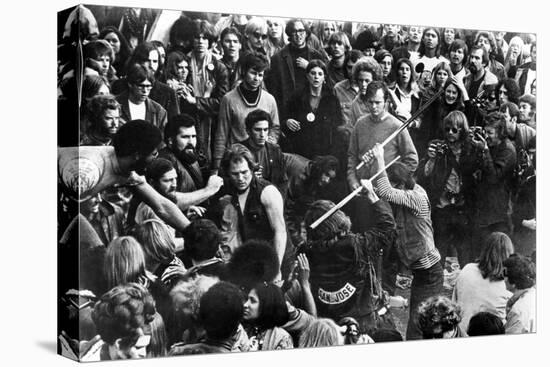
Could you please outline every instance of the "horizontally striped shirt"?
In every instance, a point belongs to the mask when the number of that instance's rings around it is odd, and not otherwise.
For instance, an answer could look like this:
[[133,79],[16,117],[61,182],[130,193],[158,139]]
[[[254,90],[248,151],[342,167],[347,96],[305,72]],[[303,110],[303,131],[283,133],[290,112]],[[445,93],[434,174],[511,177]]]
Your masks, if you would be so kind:
[[[376,179],[376,192],[378,196],[392,204],[402,206],[410,209],[414,216],[421,218],[425,218],[431,221],[431,208],[429,199],[424,189],[420,186],[416,184],[412,190],[402,190],[393,188],[385,174]],[[435,245],[427,254],[410,265],[410,269],[427,269],[439,262],[441,257]]]

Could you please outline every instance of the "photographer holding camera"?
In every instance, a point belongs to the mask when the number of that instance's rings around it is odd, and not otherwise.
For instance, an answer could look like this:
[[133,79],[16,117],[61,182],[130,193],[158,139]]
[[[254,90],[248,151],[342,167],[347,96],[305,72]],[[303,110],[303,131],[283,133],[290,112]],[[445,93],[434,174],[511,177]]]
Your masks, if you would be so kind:
[[485,119],[485,127],[486,139],[479,133],[470,132],[470,137],[475,147],[482,150],[481,173],[476,189],[475,196],[474,219],[473,253],[470,260],[474,260],[480,251],[479,245],[485,236],[496,231],[511,235],[511,192],[517,158],[516,149],[507,137],[506,130],[506,116],[500,112],[491,112]]
[[443,118],[444,140],[437,139],[430,141],[426,155],[421,161],[417,173],[419,182],[425,187],[430,199],[432,210],[435,243],[441,255],[441,262],[445,266],[445,259],[452,245],[456,250],[459,263],[463,266],[469,261],[471,242],[471,218],[467,214],[474,205],[475,183],[474,172],[480,168],[479,159],[480,150],[469,136],[470,129],[465,114],[460,111],[452,111]]

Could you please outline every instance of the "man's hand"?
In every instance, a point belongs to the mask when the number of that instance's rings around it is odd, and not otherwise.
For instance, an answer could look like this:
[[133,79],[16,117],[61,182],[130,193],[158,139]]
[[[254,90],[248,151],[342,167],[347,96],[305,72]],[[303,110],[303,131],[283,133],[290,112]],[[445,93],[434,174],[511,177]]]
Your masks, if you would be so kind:
[[472,142],[472,143],[476,149],[485,150],[489,149],[486,141],[481,134],[470,131],[468,136]]
[[300,122],[294,119],[288,119],[286,122],[288,129],[294,132],[298,131],[301,129]]
[[429,144],[427,154],[430,159],[435,159],[436,155],[437,145],[435,142],[433,142]]
[[218,192],[219,190],[223,185],[223,180],[220,176],[216,175],[211,175],[208,180],[206,187],[211,193],[212,195]]
[[186,213],[186,215],[190,220],[195,219],[199,217],[202,217],[206,211],[206,208],[199,206],[190,206]]
[[309,62],[309,61],[301,57],[298,57],[296,60],[296,64],[299,68],[306,69]]
[[374,190],[371,180],[363,179],[362,178],[361,183],[366,192],[366,195],[368,199],[371,203],[375,203],[379,199],[375,193]]
[[298,279],[301,285],[304,286],[308,286],[309,284],[310,272],[309,262],[306,255],[302,253],[300,253],[297,257],[298,275]]

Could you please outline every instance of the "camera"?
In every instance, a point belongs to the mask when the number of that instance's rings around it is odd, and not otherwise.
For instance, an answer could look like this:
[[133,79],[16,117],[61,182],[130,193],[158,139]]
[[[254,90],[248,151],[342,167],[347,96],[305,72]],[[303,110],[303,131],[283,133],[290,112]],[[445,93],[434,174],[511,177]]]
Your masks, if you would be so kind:
[[435,146],[436,155],[443,156],[447,153],[449,148],[447,144],[443,142],[437,142],[436,141]]
[[477,134],[481,135],[484,138],[482,139],[487,139],[487,136],[485,130],[480,126],[474,126],[469,129],[471,135],[472,133],[475,140]]

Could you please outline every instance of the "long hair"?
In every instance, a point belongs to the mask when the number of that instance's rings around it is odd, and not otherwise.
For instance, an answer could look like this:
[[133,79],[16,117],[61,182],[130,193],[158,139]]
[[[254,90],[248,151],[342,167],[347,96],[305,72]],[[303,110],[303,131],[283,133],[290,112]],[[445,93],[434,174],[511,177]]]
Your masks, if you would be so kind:
[[163,72],[164,81],[171,79],[177,79],[178,68],[178,64],[185,60],[189,64],[190,61],[188,56],[179,51],[173,51],[168,54],[166,58],[166,63]]
[[165,224],[159,220],[151,219],[152,220],[147,220],[135,227],[133,234],[137,240],[141,245],[147,260],[162,264],[169,264],[174,259],[176,247],[174,237]]
[[447,126],[455,127],[460,130],[460,140],[465,141],[468,135],[469,126],[466,115],[461,111],[455,110],[450,112],[444,117],[443,122],[441,127],[441,131],[444,131]]
[[252,288],[256,291],[259,301],[259,312],[258,319],[253,322],[262,329],[269,329],[275,327],[279,327],[285,324],[289,319],[288,309],[286,303],[283,292],[280,287],[272,283],[267,283],[263,282],[258,284]]
[[123,236],[115,239],[110,243],[105,254],[104,269],[108,288],[112,288],[116,286],[132,282],[139,283],[140,278],[146,275],[145,257],[144,253],[139,243],[132,236]]
[[425,55],[425,49],[424,38],[425,34],[429,31],[434,31],[437,36],[438,40],[438,41],[435,52],[435,57],[439,57],[441,54],[441,45],[442,41],[440,35],[440,33],[437,28],[431,27],[426,27],[423,32],[421,39],[420,45],[418,51],[419,57],[421,57]]
[[483,278],[492,281],[504,280],[503,269],[504,271],[504,261],[514,252],[514,248],[511,239],[505,234],[501,232],[492,232],[484,241],[478,265]]
[[343,337],[340,333],[338,325],[333,320],[326,318],[318,318],[311,322],[302,333],[299,340],[299,348],[310,347],[319,347],[328,346],[343,345],[344,341]]

